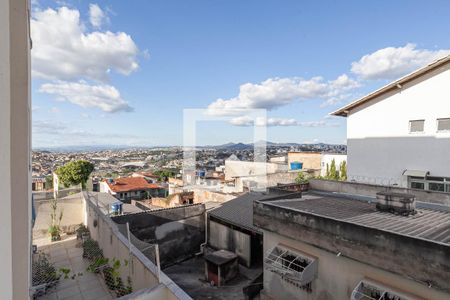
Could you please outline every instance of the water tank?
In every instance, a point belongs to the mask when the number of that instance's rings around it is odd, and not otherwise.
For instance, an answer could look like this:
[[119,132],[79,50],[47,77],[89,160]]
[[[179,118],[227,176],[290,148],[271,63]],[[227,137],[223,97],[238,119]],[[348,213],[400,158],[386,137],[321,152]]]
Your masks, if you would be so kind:
[[113,215],[121,215],[122,213],[122,207],[123,203],[121,202],[116,202],[112,204],[111,205],[111,210]]
[[197,176],[201,177],[205,177],[206,173],[206,171],[204,170],[198,170],[197,172]]
[[303,167],[303,163],[301,162],[291,162],[290,165],[290,169],[293,170],[301,170]]

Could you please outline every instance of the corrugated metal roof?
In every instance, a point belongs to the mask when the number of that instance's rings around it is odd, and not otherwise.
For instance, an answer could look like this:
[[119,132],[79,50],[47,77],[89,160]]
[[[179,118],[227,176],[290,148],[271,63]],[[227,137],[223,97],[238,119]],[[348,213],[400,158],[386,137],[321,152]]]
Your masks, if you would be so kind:
[[378,211],[375,206],[375,202],[372,203],[348,198],[309,194],[304,194],[302,199],[270,201],[270,204],[291,209],[305,213],[326,217],[341,221],[407,236],[445,244],[450,246],[450,212],[445,210],[422,208],[417,208],[417,214],[408,216],[396,215],[392,213]]
[[262,200],[273,197],[275,195],[266,194],[258,192],[250,192],[234,199],[228,201],[222,204],[221,206],[210,211],[208,214],[221,220],[229,223],[246,229],[252,231],[260,233],[262,231],[253,225],[253,202],[256,200]]

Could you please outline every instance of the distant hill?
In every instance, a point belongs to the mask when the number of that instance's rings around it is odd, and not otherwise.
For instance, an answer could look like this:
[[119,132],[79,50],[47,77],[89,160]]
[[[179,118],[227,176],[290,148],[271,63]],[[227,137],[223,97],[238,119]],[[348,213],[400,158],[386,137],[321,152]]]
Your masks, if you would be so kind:
[[[287,143],[278,143],[266,141],[266,147],[270,148],[271,147],[292,147],[296,148],[300,147],[315,148],[313,147],[321,148],[332,147],[330,148],[337,147],[342,147],[346,148],[346,145],[339,145],[320,143],[313,144]],[[240,143],[228,143],[220,145],[215,145],[199,147],[202,148],[211,148],[219,150],[242,150],[253,149],[254,145],[253,143],[244,143],[238,142]]]

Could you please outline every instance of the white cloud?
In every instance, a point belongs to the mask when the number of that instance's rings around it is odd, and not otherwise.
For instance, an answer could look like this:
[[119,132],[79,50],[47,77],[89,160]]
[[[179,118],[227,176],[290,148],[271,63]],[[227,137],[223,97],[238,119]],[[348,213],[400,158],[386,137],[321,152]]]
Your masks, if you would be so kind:
[[95,27],[95,28],[99,28],[106,22],[108,22],[108,18],[104,11],[96,4],[90,4],[89,7],[89,18],[91,25]]
[[76,80],[86,78],[99,81],[108,81],[108,73],[113,70],[121,74],[127,75],[138,69],[137,57],[139,50],[130,36],[122,31],[114,33],[109,31],[102,32],[98,31],[88,32],[80,20],[79,10],[62,7],[56,10],[49,8],[45,10],[38,10],[34,12],[31,21],[31,35],[33,43],[32,53],[32,76],[40,78],[62,80]]
[[330,124],[322,120],[318,121],[313,121],[301,122],[295,119],[289,118],[267,118],[267,119],[259,117],[254,120],[249,116],[240,116],[230,119],[229,123],[236,126],[252,126],[256,123],[256,126],[288,126],[311,127],[323,127],[336,126],[336,124]]
[[105,144],[128,145],[148,145],[150,140],[149,138],[128,133],[105,132],[101,132],[77,128],[75,124],[64,122],[56,122],[48,120],[34,120],[32,124],[33,138],[33,147],[48,146],[61,146],[86,145]]
[[352,63],[351,71],[363,79],[373,80],[386,79],[395,79],[407,74],[436,60],[450,54],[450,50],[435,50],[417,49],[415,44],[407,44],[403,47],[389,47],[378,50],[370,54],[365,55],[358,61]]
[[57,81],[53,83],[46,83],[41,86],[39,90],[41,92],[56,95],[60,101],[67,101],[85,108],[94,107],[98,108],[105,112],[132,111],[132,109],[126,101],[122,99],[118,90],[114,87],[106,84],[92,85],[89,84],[84,81],[76,82]]
[[209,105],[208,108],[211,114],[226,115],[232,115],[234,109],[255,109],[262,108],[270,110],[282,106],[290,104],[296,100],[317,99],[328,99],[338,97],[344,92],[357,88],[360,84],[344,74],[334,80],[326,81],[321,77],[314,77],[308,80],[300,78],[270,78],[258,84],[248,83],[241,85],[239,91],[239,96],[228,99],[218,99]]

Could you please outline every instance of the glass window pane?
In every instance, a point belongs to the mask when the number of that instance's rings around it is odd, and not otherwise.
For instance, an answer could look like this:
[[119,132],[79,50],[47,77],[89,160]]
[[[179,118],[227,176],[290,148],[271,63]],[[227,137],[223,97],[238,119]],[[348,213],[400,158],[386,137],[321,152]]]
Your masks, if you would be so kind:
[[447,184],[446,187],[446,192],[450,193],[450,184]]
[[418,189],[422,189],[423,191],[424,187],[424,183],[422,182],[411,182],[411,188]]
[[444,185],[445,184],[441,183],[430,182],[429,185],[429,190],[436,191],[442,191],[443,193],[444,189]]

